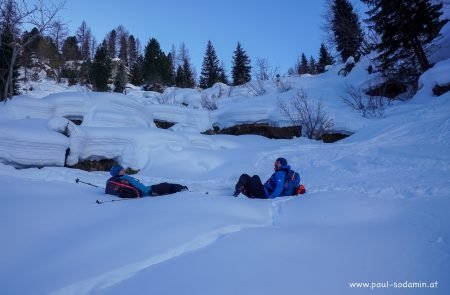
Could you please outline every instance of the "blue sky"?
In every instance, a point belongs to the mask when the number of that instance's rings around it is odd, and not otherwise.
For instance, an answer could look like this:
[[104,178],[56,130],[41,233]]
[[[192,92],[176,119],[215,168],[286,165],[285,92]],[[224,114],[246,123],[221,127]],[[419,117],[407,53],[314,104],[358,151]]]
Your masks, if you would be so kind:
[[192,0],[188,1],[176,0],[167,1],[161,0],[112,0],[106,1],[68,0],[61,14],[62,19],[68,22],[70,32],[72,36],[84,19],[100,43],[107,33],[122,24],[129,32],[140,39],[143,48],[151,37],[155,37],[165,52],[169,52],[173,44],[178,48],[181,42],[185,43],[190,52],[191,60],[199,74],[207,42],[211,40],[216,50],[219,59],[224,61],[228,73],[230,72],[232,55],[239,40],[253,62],[258,57],[267,58],[273,66],[278,65],[282,74],[286,73],[289,67],[293,66],[302,51],[308,56],[317,57],[320,44],[324,39],[324,35],[320,28],[323,21],[324,0],[309,1],[303,0],[230,0],[224,1],[202,0]]

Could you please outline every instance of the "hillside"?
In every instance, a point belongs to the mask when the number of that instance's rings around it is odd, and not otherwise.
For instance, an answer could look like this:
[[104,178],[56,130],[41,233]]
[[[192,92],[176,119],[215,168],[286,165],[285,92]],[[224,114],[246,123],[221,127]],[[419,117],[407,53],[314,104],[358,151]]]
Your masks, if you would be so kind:
[[[369,294],[448,294],[450,290],[450,218],[447,211],[450,206],[450,91],[436,97],[431,90],[436,86],[450,83],[450,59],[442,45],[436,65],[421,76],[417,93],[409,100],[396,100],[386,105],[381,116],[364,117],[341,101],[350,87],[363,88],[380,80],[380,75],[367,73],[369,58],[363,58],[347,76],[337,75],[343,65],[337,65],[319,76],[281,77],[290,90],[281,91],[278,83],[268,81],[261,85],[266,93],[256,96],[249,86],[231,88],[218,84],[202,93],[197,90],[169,88],[162,94],[132,89],[125,94],[95,93],[76,87],[64,87],[48,81],[39,83],[35,89],[0,106],[0,202],[0,233],[3,242],[0,253],[0,289],[5,294]],[[303,137],[291,139],[271,139],[254,135],[206,135],[201,133],[215,127],[222,128],[245,123],[266,123],[284,127],[291,122],[277,108],[279,101],[286,102],[303,89],[311,102],[321,102],[334,124],[332,129],[353,135],[331,144]],[[103,188],[109,174],[103,171],[90,172],[64,167],[81,161],[103,158],[111,159],[140,172],[135,176],[145,183],[174,182],[189,186],[191,191],[168,196],[111,202],[114,198],[104,194]],[[273,172],[273,161],[280,156],[285,157],[291,166],[300,173],[307,190],[306,195],[268,200],[255,200],[231,196],[240,173],[259,174],[264,182]],[[218,110],[209,111],[201,108],[202,95],[217,96]],[[156,128],[155,119],[175,123],[170,129]],[[77,178],[100,188],[74,182]]]

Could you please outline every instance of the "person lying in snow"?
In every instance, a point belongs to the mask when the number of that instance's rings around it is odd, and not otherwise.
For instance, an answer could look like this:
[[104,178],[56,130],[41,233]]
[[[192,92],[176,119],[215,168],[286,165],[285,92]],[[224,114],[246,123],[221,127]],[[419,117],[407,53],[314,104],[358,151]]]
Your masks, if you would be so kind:
[[274,168],[275,172],[263,185],[259,176],[255,175],[251,177],[247,174],[242,174],[237,182],[233,196],[237,197],[241,193],[250,198],[272,199],[281,196],[297,195],[300,184],[300,177],[298,173],[291,170],[285,158],[277,158],[274,164]]
[[122,198],[133,198],[149,196],[157,196],[171,194],[176,193],[182,191],[187,191],[188,188],[179,184],[166,183],[162,183],[155,185],[146,186],[140,182],[136,179],[126,174],[125,170],[122,166],[118,165],[114,165],[110,170],[110,174],[112,177],[108,179],[106,184],[105,191],[106,194],[116,195]]

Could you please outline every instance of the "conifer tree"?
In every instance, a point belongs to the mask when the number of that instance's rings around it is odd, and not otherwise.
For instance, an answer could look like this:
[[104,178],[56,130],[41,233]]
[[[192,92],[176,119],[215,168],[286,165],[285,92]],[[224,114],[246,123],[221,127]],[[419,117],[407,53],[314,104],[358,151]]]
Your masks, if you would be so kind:
[[218,71],[219,72],[219,76],[218,81],[220,82],[228,85],[229,81],[228,82],[228,78],[226,74],[225,65],[223,61],[221,61],[221,64]]
[[242,48],[240,43],[238,42],[236,50],[234,51],[234,55],[232,61],[232,71],[233,85],[241,85],[246,83],[251,80],[251,61],[247,55],[244,49]]
[[379,53],[378,57],[381,62],[382,69],[386,70],[398,67],[399,62],[405,63],[411,60],[412,55],[420,67],[422,73],[430,67],[430,63],[425,53],[424,46],[432,40],[438,33],[440,29],[446,21],[440,20],[442,4],[433,4],[428,0],[398,0],[394,1],[382,0],[363,0],[369,7],[369,20],[372,24],[374,29],[381,37],[381,41],[376,47]]
[[325,68],[327,65],[331,65],[334,64],[334,60],[333,58],[328,51],[324,43],[322,43],[319,50],[319,57],[317,67],[317,71],[318,73],[322,73],[325,72]]
[[67,37],[63,44],[62,51],[62,53],[64,60],[68,61],[72,61],[79,60],[81,57],[81,53],[77,45],[77,40],[75,36],[71,36]]
[[132,64],[130,72],[130,80],[131,84],[138,86],[142,85],[144,83],[143,74],[143,58],[142,56],[138,56],[136,59],[136,61]]
[[313,75],[317,74],[317,64],[313,56],[311,56],[309,60],[309,73]]
[[183,63],[183,69],[182,67],[183,73],[183,86],[181,87],[188,88],[192,88],[196,86],[194,75],[192,71],[191,66],[188,59],[185,59]]
[[111,73],[111,60],[108,55],[107,46],[105,41],[97,48],[91,70],[91,77],[95,92],[96,91],[108,91],[108,81],[110,77]]
[[177,68],[175,80],[175,85],[178,87],[183,87],[184,79],[184,74],[183,69],[180,64]]
[[343,63],[351,56],[355,57],[356,62],[360,57],[359,51],[363,38],[363,31],[362,31],[358,15],[354,12],[352,4],[347,0],[333,0],[332,9],[332,22],[331,26],[334,36],[334,40],[337,51],[340,53]]
[[147,44],[144,50],[144,62],[143,73],[145,82],[150,83],[159,83],[163,82],[163,77],[162,72],[165,62],[165,56],[160,47],[159,42],[155,38],[151,38]]
[[208,41],[202,67],[199,86],[203,89],[212,87],[215,83],[219,81],[219,61],[217,57],[216,53],[211,41]]
[[298,74],[306,74],[310,72],[310,67],[309,69],[308,61],[305,54],[303,53],[302,53],[300,62],[298,70]]
[[128,82],[128,77],[126,68],[124,64],[125,63],[121,61],[119,64],[114,83],[114,92],[123,93],[123,92],[125,89],[126,85]]

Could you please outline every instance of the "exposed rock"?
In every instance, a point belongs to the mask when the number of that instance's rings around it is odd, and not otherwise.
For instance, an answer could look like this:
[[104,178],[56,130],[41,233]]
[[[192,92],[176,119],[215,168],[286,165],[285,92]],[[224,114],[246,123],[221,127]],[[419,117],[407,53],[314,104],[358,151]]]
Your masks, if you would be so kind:
[[406,84],[394,79],[388,79],[388,80],[381,84],[371,88],[365,92],[367,93],[365,94],[372,96],[380,96],[387,97],[392,99],[403,93],[407,91],[408,88]]
[[154,122],[157,128],[165,129],[169,129],[171,127],[175,125],[175,123],[166,121],[160,120],[155,119]]
[[[65,167],[78,169],[86,171],[109,171],[112,167],[118,163],[115,160],[111,159],[102,159],[100,160],[88,160],[82,161],[73,166],[69,166],[65,165]],[[129,168],[125,170],[127,174],[135,174],[139,172],[139,170],[134,170],[130,168]]]
[[273,139],[291,139],[295,137],[300,137],[301,133],[301,126],[280,127],[272,126],[268,124],[260,123],[253,124],[246,124],[236,125],[228,128],[220,129],[215,126],[213,130],[209,130],[203,133],[209,135],[219,134],[238,135],[244,135],[248,134],[265,136],[265,137]]
[[442,86],[437,84],[432,90],[433,90],[433,94],[437,96],[440,96],[445,93],[449,91],[450,91],[450,83],[443,85]]
[[341,140],[350,136],[350,134],[336,133],[327,133],[329,134],[325,134],[319,139],[321,140],[325,143],[332,143]]

